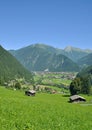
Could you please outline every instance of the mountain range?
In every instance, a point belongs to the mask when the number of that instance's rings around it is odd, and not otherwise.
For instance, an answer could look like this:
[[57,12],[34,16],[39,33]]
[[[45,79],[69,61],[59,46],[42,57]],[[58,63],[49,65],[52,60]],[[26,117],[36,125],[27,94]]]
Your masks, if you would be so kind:
[[92,53],[92,50],[88,49],[84,49],[84,50],[79,48],[68,46],[63,50],[62,51],[61,53],[63,54],[75,62],[76,62],[80,59],[86,56],[91,53]]
[[81,70],[79,68],[80,62],[81,64],[81,59],[91,53],[92,53],[92,50],[84,50],[77,48],[76,48],[69,46],[64,49],[61,49],[55,48],[51,46],[44,44],[34,44],[20,49],[18,50],[10,50],[9,52],[18,59],[20,63],[26,67],[29,71],[42,71],[46,70],[53,71],[77,71]]

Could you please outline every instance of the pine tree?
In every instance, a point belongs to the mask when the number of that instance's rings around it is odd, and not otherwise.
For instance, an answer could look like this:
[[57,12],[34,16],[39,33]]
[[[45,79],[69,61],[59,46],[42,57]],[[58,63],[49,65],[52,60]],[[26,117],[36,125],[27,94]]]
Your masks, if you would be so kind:
[[70,91],[71,95],[74,95],[79,93],[81,89],[81,82],[79,78],[76,78],[71,82],[70,87]]

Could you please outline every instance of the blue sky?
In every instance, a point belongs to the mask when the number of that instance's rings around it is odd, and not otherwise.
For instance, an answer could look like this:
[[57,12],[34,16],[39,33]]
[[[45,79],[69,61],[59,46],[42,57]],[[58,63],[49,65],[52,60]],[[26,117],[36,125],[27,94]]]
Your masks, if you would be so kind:
[[0,0],[0,44],[6,49],[17,49],[36,43],[42,43],[50,45],[62,49],[69,45],[72,46],[80,48],[85,49],[87,48],[92,49],[92,0]]

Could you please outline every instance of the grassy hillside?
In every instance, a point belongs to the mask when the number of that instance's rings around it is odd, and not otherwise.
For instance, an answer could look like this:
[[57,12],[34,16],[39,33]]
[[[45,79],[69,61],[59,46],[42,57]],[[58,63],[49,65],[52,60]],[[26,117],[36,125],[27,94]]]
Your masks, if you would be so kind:
[[[16,91],[8,90],[4,88],[0,87],[0,130],[75,130],[73,129],[80,130],[92,130],[92,104],[88,105],[76,104],[71,104],[67,102],[69,97],[59,94],[36,94],[36,96],[34,97],[25,96],[23,91]],[[89,103],[92,98],[92,97],[88,96],[88,98],[86,95],[87,103]]]
[[22,78],[23,77],[27,79],[31,78],[31,73],[22,66],[15,58],[16,57],[13,57],[10,53],[0,46],[0,82],[3,81],[7,81],[15,78],[15,77],[19,78],[20,76]]

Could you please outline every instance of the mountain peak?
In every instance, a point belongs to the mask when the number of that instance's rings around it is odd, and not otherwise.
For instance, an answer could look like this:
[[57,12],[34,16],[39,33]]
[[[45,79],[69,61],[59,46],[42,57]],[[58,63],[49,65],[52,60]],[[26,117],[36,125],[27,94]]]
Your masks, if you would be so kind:
[[64,50],[68,52],[72,50],[73,47],[71,46],[67,46]]

